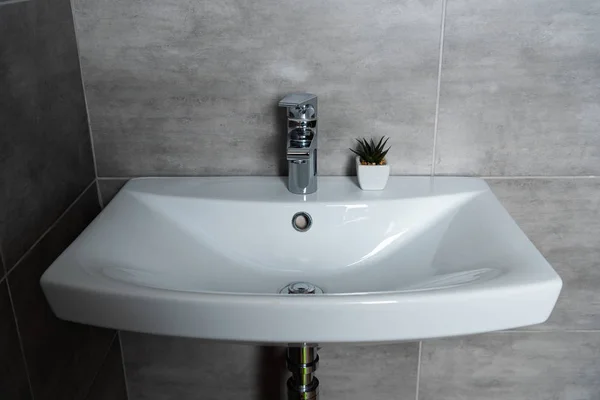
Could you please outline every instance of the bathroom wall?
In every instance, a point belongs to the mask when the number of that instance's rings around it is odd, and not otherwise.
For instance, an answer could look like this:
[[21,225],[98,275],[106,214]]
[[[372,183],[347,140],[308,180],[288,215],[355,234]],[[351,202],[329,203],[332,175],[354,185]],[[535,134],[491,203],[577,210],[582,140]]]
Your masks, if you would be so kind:
[[[307,91],[320,95],[320,173],[339,175],[351,173],[348,148],[356,136],[389,134],[393,148],[389,159],[394,174],[472,175],[485,177],[508,210],[560,274],[566,284],[556,309],[547,324],[517,330],[458,338],[378,346],[325,346],[321,352],[323,397],[329,399],[419,399],[572,400],[597,399],[600,392],[600,226],[600,48],[600,3],[592,0],[344,0],[308,1],[104,0],[74,0],[75,16],[101,192],[105,204],[129,177],[148,175],[274,175],[283,174],[281,112],[275,104],[286,92]],[[231,399],[235,398],[280,399],[279,386],[283,379],[281,350],[130,333],[123,333],[124,355],[131,399]]]
[[34,399],[39,400],[96,400],[96,393],[111,392],[115,400],[125,399],[122,363],[112,355],[121,351],[115,331],[59,321],[52,313],[40,288],[39,279],[47,267],[95,216],[100,211],[92,153],[71,9],[69,0],[31,0],[22,2],[0,1],[0,400]]

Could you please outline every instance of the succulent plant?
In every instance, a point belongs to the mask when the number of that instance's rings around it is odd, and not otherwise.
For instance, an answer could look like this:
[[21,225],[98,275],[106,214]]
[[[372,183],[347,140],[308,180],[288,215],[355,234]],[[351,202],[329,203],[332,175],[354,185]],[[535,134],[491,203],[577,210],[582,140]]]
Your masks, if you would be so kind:
[[360,161],[362,165],[386,165],[386,156],[391,147],[391,146],[384,150],[385,146],[389,139],[384,136],[382,136],[377,144],[373,138],[369,140],[364,138],[356,139],[358,143],[356,149],[349,149],[354,153],[360,157]]

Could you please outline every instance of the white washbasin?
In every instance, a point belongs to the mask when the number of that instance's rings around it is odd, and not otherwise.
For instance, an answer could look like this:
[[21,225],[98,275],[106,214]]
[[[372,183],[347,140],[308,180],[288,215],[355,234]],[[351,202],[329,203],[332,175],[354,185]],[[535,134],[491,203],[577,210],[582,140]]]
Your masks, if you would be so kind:
[[[284,179],[275,177],[213,177],[209,178],[146,178],[131,180],[70,247],[49,268],[40,281],[56,316],[67,320],[119,329],[178,336],[263,343],[384,342],[459,335],[520,327],[546,321],[555,304],[563,282],[502,207],[483,179],[438,177],[391,177],[385,192],[362,192],[350,177],[319,177],[319,192],[305,196],[288,193]],[[280,289],[295,281],[309,282],[324,290],[324,294],[301,295],[279,294]],[[306,232],[295,231],[291,221],[295,212],[307,212],[312,218],[312,227]]]

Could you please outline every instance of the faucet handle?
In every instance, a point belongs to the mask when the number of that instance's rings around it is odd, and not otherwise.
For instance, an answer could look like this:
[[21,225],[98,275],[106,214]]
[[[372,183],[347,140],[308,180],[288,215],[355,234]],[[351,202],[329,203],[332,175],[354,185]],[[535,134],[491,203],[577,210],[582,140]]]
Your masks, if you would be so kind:
[[312,105],[308,104],[303,104],[305,105],[301,105],[293,107],[287,107],[288,113],[288,118],[301,120],[306,121],[311,121],[315,120],[316,116],[316,110]]
[[316,95],[308,93],[293,93],[284,97],[279,103],[279,107],[294,107],[302,105],[316,99],[317,97]]

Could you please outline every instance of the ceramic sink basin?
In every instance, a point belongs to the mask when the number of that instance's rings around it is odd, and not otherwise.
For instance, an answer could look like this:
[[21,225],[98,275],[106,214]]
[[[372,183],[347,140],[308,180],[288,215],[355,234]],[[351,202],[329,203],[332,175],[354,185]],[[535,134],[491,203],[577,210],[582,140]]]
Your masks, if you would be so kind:
[[[362,192],[350,177],[320,177],[318,193],[305,196],[288,193],[284,179],[273,177],[213,177],[209,178],[146,178],[131,180],[70,247],[53,264],[42,277],[41,284],[56,315],[65,320],[125,330],[190,337],[261,343],[387,342],[458,335],[500,330],[540,323],[548,319],[562,287],[561,279],[502,207],[484,180],[473,178],[438,177],[391,177],[385,191]],[[324,293],[310,294],[279,293],[288,284],[301,281],[317,286]],[[292,218],[298,212],[307,213],[313,223],[304,233],[293,228]]]

